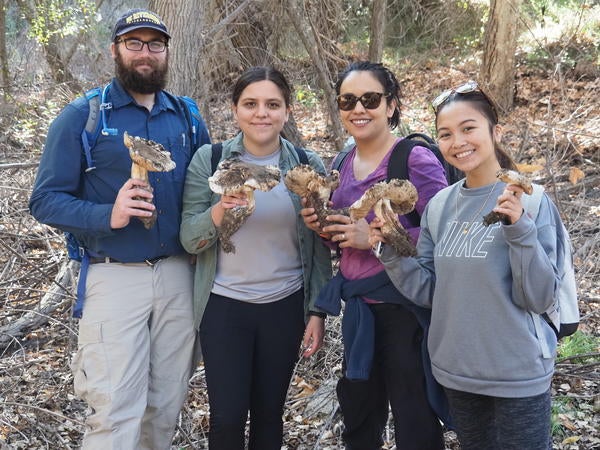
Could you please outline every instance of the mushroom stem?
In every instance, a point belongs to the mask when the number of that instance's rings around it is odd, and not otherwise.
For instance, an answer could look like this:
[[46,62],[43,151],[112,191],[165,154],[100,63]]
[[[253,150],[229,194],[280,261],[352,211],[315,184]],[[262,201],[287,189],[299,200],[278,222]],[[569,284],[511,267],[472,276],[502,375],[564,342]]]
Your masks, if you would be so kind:
[[131,168],[131,176],[132,178],[141,180],[147,183],[149,182],[148,171],[148,170],[139,165],[134,162],[133,161]]

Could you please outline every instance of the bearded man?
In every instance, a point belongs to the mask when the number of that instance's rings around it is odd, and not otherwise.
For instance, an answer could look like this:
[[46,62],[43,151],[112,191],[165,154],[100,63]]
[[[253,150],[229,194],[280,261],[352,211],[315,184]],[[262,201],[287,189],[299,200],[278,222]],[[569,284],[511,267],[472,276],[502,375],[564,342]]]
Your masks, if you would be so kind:
[[[82,138],[92,103],[85,97],[78,98],[65,107],[50,126],[29,205],[32,215],[39,221],[75,236],[83,256],[75,314],[79,319],[78,350],[72,361],[75,391],[90,407],[82,448],[87,449],[169,449],[179,413],[186,396],[188,380],[193,371],[192,359],[195,337],[192,309],[192,268],[178,238],[180,222],[183,184],[187,166],[197,146],[211,142],[201,118],[199,130],[193,126],[183,101],[164,90],[167,79],[170,36],[161,18],[151,11],[135,9],[124,14],[114,25],[110,49],[115,65],[116,76],[102,91],[100,111],[102,129],[91,151],[91,164],[87,165]],[[161,143],[177,166],[171,172],[151,172],[148,183],[130,177],[131,159],[123,141],[123,132]],[[139,219],[155,215],[156,223],[147,230]]]

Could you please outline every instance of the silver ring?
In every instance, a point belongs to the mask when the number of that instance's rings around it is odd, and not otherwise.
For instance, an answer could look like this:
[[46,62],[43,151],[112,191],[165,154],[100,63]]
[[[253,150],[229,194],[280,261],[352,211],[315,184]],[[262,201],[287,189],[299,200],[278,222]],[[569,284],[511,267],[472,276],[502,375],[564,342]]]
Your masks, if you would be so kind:
[[344,232],[342,235],[342,240],[346,241],[344,240],[346,240],[346,236]]

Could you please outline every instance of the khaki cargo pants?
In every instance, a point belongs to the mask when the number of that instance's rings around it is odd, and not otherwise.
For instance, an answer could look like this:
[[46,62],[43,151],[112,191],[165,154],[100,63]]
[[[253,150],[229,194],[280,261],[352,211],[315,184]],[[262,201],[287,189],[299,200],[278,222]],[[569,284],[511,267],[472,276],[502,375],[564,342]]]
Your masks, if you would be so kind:
[[192,356],[195,336],[192,308],[193,267],[185,256],[162,259],[153,266],[143,263],[122,264],[116,263],[102,263],[90,265],[86,285],[86,295],[82,318],[79,323],[78,351],[72,362],[75,393],[87,402],[91,412],[87,419],[82,449],[107,450],[169,449],[178,415],[186,397],[189,378],[191,374]]

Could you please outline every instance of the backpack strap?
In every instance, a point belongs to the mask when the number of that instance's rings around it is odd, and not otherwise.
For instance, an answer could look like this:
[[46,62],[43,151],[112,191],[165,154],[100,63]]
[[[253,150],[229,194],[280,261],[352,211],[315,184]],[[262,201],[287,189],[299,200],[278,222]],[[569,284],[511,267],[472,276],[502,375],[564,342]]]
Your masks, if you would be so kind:
[[215,143],[217,144],[212,144],[212,149],[211,147],[212,152],[211,157],[211,173],[214,174],[220,161],[222,157],[222,153],[223,147],[222,143]]
[[201,138],[199,137],[204,125],[197,103],[190,96],[175,96],[181,108],[184,112],[189,129],[189,135],[192,154],[199,147]]
[[308,156],[306,152],[303,148],[295,146],[294,145],[294,150],[296,151],[298,158],[301,164],[303,164],[308,165],[309,163]]
[[100,132],[101,124],[100,116],[101,94],[102,90],[99,86],[86,92],[85,96],[88,102],[89,111],[87,120],[81,135],[83,150],[86,162],[85,172],[89,172],[95,169],[91,153]]
[[[409,180],[408,167],[408,160],[411,152],[414,147],[423,144],[408,137],[400,140],[392,150],[388,165],[387,181],[388,181],[394,178],[405,180]],[[414,209],[409,213],[405,215],[405,216],[414,227],[420,226],[421,215]],[[410,136],[419,135],[416,133]]]
[[345,159],[355,146],[356,145],[352,144],[347,146],[337,154],[334,158],[332,162],[331,169],[336,170],[340,170]]

